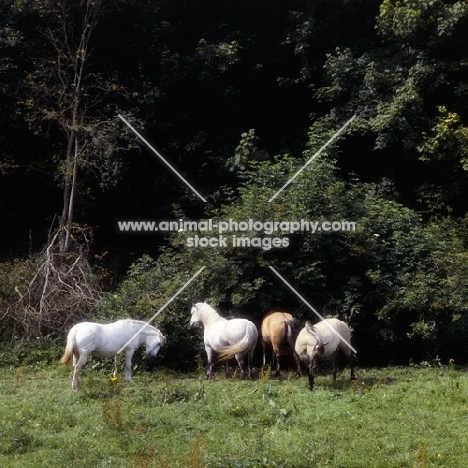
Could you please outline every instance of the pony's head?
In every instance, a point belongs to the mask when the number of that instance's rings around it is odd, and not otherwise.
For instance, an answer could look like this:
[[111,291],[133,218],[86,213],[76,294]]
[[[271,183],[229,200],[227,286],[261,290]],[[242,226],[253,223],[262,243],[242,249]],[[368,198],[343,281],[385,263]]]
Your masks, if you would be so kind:
[[200,315],[199,309],[202,304],[203,303],[196,303],[198,304],[193,304],[191,308],[191,313],[190,328],[198,328],[202,326],[202,319]]
[[156,356],[159,350],[165,343],[165,338],[158,329],[156,335],[148,335],[146,338],[146,353],[148,358],[152,358]]
[[329,342],[322,342],[321,338],[317,334],[314,329],[313,325],[307,322],[306,327],[307,332],[311,335],[315,341],[315,343],[308,346],[308,352],[309,366],[312,370],[316,368],[320,363],[320,361],[325,351],[325,347]]

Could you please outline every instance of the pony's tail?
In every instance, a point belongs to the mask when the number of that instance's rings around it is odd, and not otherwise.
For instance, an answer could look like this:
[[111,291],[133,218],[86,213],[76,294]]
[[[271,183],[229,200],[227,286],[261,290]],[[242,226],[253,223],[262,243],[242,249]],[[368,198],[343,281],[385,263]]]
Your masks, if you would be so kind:
[[75,346],[76,328],[72,328],[69,333],[68,336],[65,351],[60,361],[63,364],[68,364],[71,360],[72,359],[75,348]]
[[[225,361],[233,358],[236,354],[240,353],[244,353],[250,349],[253,345],[252,340],[253,340],[252,335],[249,329],[242,339],[238,342],[232,345],[225,347],[218,351],[218,361]],[[258,334],[255,340],[255,344],[258,338]]]
[[295,343],[301,329],[299,325],[293,320],[286,320],[285,323],[286,330],[285,333],[286,338],[292,350],[294,351]]

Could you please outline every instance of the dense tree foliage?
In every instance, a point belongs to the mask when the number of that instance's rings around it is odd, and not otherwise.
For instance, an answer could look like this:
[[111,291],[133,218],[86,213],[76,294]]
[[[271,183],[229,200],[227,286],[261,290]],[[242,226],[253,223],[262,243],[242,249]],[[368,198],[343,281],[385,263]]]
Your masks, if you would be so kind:
[[[169,338],[166,359],[170,365],[190,365],[196,353],[197,337],[187,330],[189,303],[208,300],[222,313],[248,316],[259,323],[264,313],[273,308],[287,309],[302,321],[316,316],[268,267],[272,266],[324,315],[340,316],[351,324],[362,363],[406,362],[436,356],[466,361],[468,270],[466,205],[468,201],[468,59],[467,55],[468,7],[467,1],[431,0],[190,1],[104,0],[94,1],[0,0],[1,189],[0,210],[5,226],[1,236],[0,316],[5,335],[57,333],[72,317],[93,316],[105,321],[127,315],[148,320],[203,265],[206,270],[157,317]],[[278,226],[270,232],[250,230],[224,232],[225,247],[191,247],[195,235],[220,239],[218,232],[180,230],[171,234],[119,232],[117,222],[124,220],[206,220],[352,222],[355,229],[339,232],[290,232]],[[206,199],[206,204],[160,162],[117,116],[123,114]],[[53,323],[43,322],[44,303],[53,303]],[[322,147],[352,116],[356,116],[342,134],[326,147]],[[94,294],[76,297],[85,285]],[[52,251],[62,257],[49,268]],[[60,296],[67,313],[60,321]],[[58,296],[45,292],[52,283]],[[50,239],[61,239],[54,251]]]

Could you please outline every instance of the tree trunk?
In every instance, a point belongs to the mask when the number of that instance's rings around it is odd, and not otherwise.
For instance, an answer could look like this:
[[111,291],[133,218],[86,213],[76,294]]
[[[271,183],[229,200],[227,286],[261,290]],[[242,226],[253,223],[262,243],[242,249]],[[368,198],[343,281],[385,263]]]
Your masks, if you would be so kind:
[[74,206],[76,191],[79,162],[79,142],[74,134],[71,138],[72,140],[68,147],[74,146],[74,153],[72,156],[71,151],[67,156],[67,168],[64,177],[64,187],[63,204],[62,217],[60,221],[60,229],[62,233],[62,240],[60,248],[60,253],[64,255],[68,253],[71,247],[70,242],[71,229],[74,219]]

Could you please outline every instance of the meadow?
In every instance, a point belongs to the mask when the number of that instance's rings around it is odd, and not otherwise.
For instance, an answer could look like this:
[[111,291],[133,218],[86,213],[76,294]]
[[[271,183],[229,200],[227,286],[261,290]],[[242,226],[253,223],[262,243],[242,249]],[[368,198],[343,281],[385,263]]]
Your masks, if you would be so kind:
[[428,365],[424,367],[357,368],[358,381],[349,381],[349,369],[345,369],[333,383],[325,369],[317,376],[315,391],[307,391],[307,377],[296,378],[292,373],[284,372],[278,380],[256,370],[254,381],[225,380],[219,368],[211,381],[204,381],[201,365],[190,374],[179,374],[157,368],[151,372],[136,369],[133,384],[124,383],[122,373],[117,378],[90,362],[82,372],[80,391],[71,391],[71,368],[57,363],[39,363],[2,367],[0,374],[0,467],[183,467],[230,467],[234,468],[261,467],[383,467],[465,467],[468,454],[468,372],[452,363]]

